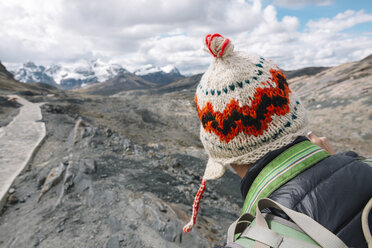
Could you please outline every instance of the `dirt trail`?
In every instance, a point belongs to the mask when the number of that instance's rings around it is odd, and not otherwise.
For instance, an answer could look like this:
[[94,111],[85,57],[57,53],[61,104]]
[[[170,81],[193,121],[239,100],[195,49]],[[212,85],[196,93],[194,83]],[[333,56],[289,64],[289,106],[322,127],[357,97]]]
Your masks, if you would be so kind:
[[46,134],[45,124],[40,121],[42,118],[40,107],[43,103],[34,103],[30,102],[25,99],[15,95],[8,96],[17,99],[17,102],[23,105],[21,108],[19,113],[7,126],[0,128],[0,209],[2,208],[8,191],[14,180],[27,164],[29,160],[40,143],[44,138]]

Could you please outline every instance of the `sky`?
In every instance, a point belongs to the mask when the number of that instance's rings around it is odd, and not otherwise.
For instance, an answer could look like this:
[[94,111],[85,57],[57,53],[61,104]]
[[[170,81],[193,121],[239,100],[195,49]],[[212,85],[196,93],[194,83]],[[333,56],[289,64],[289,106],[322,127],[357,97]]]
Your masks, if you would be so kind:
[[78,61],[99,59],[107,63],[119,63],[130,72],[149,64],[161,67],[168,65],[174,65],[185,75],[200,73],[206,70],[213,57],[203,50],[203,40],[206,34],[218,33],[230,39],[236,50],[257,54],[272,60],[282,68],[288,70],[311,66],[332,66],[361,59],[372,54],[372,0],[202,0],[65,0],[1,0],[0,5],[0,61],[11,70],[30,60],[41,65],[74,63]]

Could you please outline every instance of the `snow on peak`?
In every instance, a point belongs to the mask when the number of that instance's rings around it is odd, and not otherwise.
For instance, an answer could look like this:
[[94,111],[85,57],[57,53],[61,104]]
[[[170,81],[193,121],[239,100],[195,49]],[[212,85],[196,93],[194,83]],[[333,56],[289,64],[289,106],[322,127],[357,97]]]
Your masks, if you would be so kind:
[[30,61],[29,61],[25,63],[24,62],[23,66],[31,69],[36,69],[37,67],[34,62]]
[[156,67],[150,64],[146,64],[148,65],[143,66],[138,69],[134,71],[134,74],[141,76],[153,73],[159,72],[162,70],[158,67]]
[[175,73],[180,74],[177,68],[173,65],[169,65],[162,67],[158,67],[151,64],[148,64],[134,71],[134,74],[141,76],[142,76],[154,73],[159,73],[157,72],[169,74],[170,73]]
[[161,70],[164,72],[170,74],[168,73],[173,73],[180,74],[178,69],[173,65],[166,65],[168,66],[161,67]]
[[121,66],[122,65],[106,63],[98,59],[90,61],[83,60],[68,64],[53,64],[45,67],[36,65],[34,62],[30,61],[24,64],[14,72],[15,78],[22,82],[44,82],[52,84],[63,84],[63,82],[69,82],[70,85],[74,81],[78,84],[88,84],[100,82],[103,82],[112,78],[118,74],[129,72]]
[[[17,69],[13,73],[16,80],[23,82],[31,82],[36,83],[41,82],[59,86],[65,89],[70,89],[79,88],[85,85],[91,84],[99,82],[104,82],[111,79],[120,74],[128,73],[128,71],[119,64],[109,63],[103,61],[99,59],[93,60],[82,60],[66,64],[53,64],[46,66],[38,65],[31,61],[27,62]],[[160,80],[165,83],[166,79],[163,78],[159,79],[159,77],[170,76],[173,81],[174,77],[182,76],[178,70],[174,65],[167,65],[162,67],[158,67],[151,64],[147,64],[134,71],[134,74],[139,76],[156,77],[151,80]]]

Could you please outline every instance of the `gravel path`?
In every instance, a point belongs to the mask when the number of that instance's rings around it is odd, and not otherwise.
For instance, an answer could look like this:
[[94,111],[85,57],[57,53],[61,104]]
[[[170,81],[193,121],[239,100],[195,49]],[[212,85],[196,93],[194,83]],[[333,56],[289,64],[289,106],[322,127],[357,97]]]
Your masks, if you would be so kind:
[[23,98],[15,95],[8,96],[10,97],[15,97],[19,103],[23,105],[21,108],[19,113],[7,126],[0,128],[0,211],[3,206],[9,189],[17,175],[22,171],[32,156],[34,151],[38,146],[45,136],[46,134],[45,124],[40,121],[42,117],[40,107],[41,103],[32,103]]

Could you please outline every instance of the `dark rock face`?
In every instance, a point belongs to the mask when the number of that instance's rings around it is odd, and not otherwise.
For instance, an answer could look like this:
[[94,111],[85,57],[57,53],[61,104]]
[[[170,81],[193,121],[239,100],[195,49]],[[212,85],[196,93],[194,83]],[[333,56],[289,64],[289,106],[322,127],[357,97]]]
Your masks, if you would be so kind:
[[13,74],[10,73],[0,61],[0,77],[4,78],[5,79],[13,79]]

